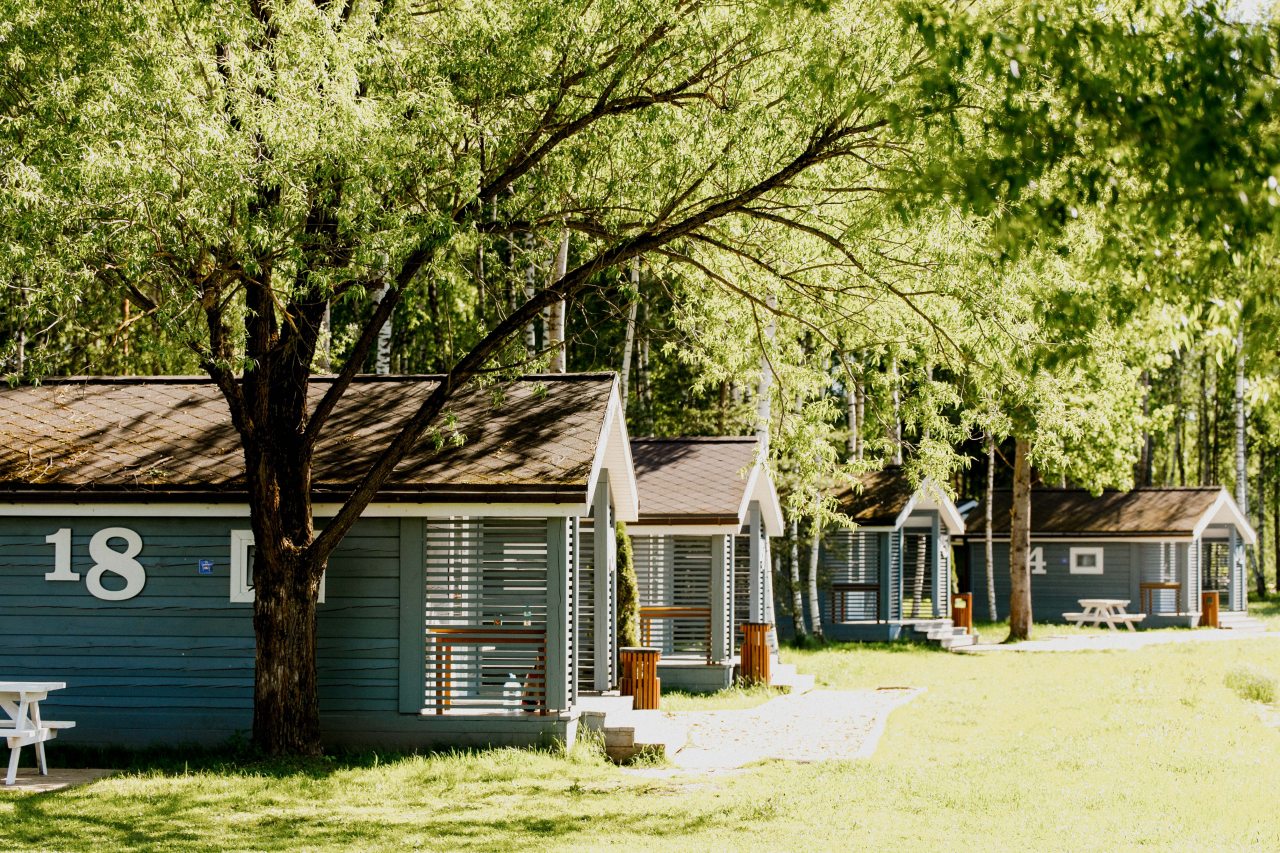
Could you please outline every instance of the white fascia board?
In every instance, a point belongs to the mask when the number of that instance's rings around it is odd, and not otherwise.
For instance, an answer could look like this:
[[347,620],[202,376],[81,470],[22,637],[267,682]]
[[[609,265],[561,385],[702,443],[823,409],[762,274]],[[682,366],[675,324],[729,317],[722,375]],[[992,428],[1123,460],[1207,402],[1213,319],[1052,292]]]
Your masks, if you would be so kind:
[[784,520],[779,495],[764,460],[758,458],[749,475],[738,513],[741,524],[746,524],[751,501],[756,501],[760,506],[762,522],[767,536],[776,537],[784,535]]
[[619,392],[618,380],[615,375],[588,482],[587,507],[592,506],[601,470],[608,470],[615,516],[618,521],[630,523],[638,519],[639,497],[629,439]]
[[740,525],[656,525],[630,524],[626,528],[628,535],[651,536],[698,536],[735,535],[740,532]]
[[1230,494],[1223,488],[1214,502],[1202,517],[1193,530],[1193,538],[1201,538],[1210,525],[1230,525],[1235,527],[1247,545],[1254,545],[1257,541],[1257,534],[1243,514]]
[[[0,504],[0,517],[33,517],[56,516],[83,517],[163,517],[200,518],[248,518],[250,513],[248,504],[226,503],[165,503],[121,502],[107,503],[88,502],[84,503],[42,503]],[[524,518],[587,516],[590,505],[579,503],[421,503],[370,503],[361,517],[414,517],[445,518],[458,516]],[[334,503],[318,503],[313,506],[313,513],[317,518],[333,517],[342,505]]]
[[906,526],[909,517],[917,510],[933,509],[938,511],[941,520],[949,535],[954,536],[963,535],[965,531],[965,524],[955,505],[938,485],[930,479],[926,479],[915,492],[895,521],[895,529]]

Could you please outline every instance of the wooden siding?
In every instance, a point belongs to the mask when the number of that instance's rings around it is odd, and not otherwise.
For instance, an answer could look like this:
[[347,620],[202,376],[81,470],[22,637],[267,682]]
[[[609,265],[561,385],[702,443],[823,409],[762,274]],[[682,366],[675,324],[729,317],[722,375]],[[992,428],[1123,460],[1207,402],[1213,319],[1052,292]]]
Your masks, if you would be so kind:
[[[1064,622],[1063,613],[1080,611],[1079,598],[1109,598],[1131,600],[1130,611],[1138,610],[1138,585],[1134,544],[1127,542],[1059,542],[1032,539],[1032,548],[1042,547],[1045,560],[1045,573],[1031,575],[1033,620],[1041,622]],[[1001,615],[1007,614],[1010,591],[1008,542],[995,541],[993,550],[994,570],[997,604]],[[1099,575],[1070,574],[1069,555],[1071,547],[1103,547],[1103,573]],[[969,541],[970,564],[975,569],[970,573],[975,602],[986,601],[985,547],[982,541]]]
[[[59,680],[69,685],[47,700],[47,716],[76,720],[78,726],[62,735],[67,740],[105,743],[218,742],[251,729],[254,645],[251,605],[229,601],[230,530],[247,528],[246,519],[74,518],[70,520],[0,517],[0,673],[13,680]],[[399,601],[400,521],[393,519],[361,520],[335,553],[326,575],[327,603],[318,607],[318,676],[322,714],[397,711],[399,682]],[[142,593],[126,601],[102,601],[89,594],[83,580],[91,565],[87,542],[97,530],[115,526],[131,528],[141,536],[144,548],[137,558],[147,572]],[[43,539],[63,526],[72,528],[72,569],[82,575],[80,582],[45,581],[43,574],[53,569],[53,547]],[[201,559],[213,561],[212,574],[198,574]]]

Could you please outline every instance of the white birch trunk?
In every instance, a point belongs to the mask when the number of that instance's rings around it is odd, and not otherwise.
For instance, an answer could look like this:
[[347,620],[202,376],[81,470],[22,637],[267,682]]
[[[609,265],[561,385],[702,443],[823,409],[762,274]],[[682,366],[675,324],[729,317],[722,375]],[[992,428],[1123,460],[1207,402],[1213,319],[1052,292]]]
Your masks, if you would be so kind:
[[802,583],[799,562],[798,533],[798,522],[794,517],[790,523],[790,576],[792,595],[792,607],[794,615],[796,637],[808,635],[804,611]]
[[901,405],[900,373],[898,361],[896,357],[891,360],[891,382],[892,420],[889,431],[889,437],[893,448],[892,461],[894,465],[903,465],[902,440]]
[[631,284],[635,294],[629,307],[624,342],[624,347],[620,377],[620,394],[622,407],[625,413],[628,401],[630,370],[634,346],[639,298],[639,258],[632,260],[630,275]]
[[819,553],[822,528],[820,523],[815,515],[812,525],[808,580],[808,591],[810,614],[810,625],[813,636],[819,638],[823,638],[823,632],[818,582]]
[[[391,368],[391,343],[393,323],[392,318],[388,317],[378,334],[376,346],[375,375],[389,375]],[[379,290],[375,300],[379,304],[389,291],[389,286],[385,286]]]
[[[536,292],[536,265],[533,259],[533,240],[532,235],[527,235],[525,241],[528,264],[525,270],[524,297],[526,302],[532,299]],[[527,359],[534,359],[537,354],[537,341],[535,325],[532,319],[525,327],[524,334]]]
[[776,319],[772,312],[776,305],[776,297],[771,294],[766,298],[766,305],[770,311],[765,329],[764,351],[761,355],[760,375],[757,390],[757,403],[756,434],[761,458],[767,458],[769,450],[769,432],[771,417],[771,390],[773,382],[773,372],[768,356],[768,349],[774,339],[776,332]]
[[990,621],[995,622],[999,620],[995,587],[994,551],[993,546],[993,529],[994,471],[996,454],[994,436],[989,434],[987,442],[987,475],[986,494],[984,502],[985,524],[984,544],[985,548],[985,566],[989,615]]
[[[551,306],[549,335],[551,351],[550,373],[566,373],[566,304],[563,299]],[[552,283],[557,283],[563,278],[567,271],[569,244],[569,232],[565,230],[562,235],[555,259]]]

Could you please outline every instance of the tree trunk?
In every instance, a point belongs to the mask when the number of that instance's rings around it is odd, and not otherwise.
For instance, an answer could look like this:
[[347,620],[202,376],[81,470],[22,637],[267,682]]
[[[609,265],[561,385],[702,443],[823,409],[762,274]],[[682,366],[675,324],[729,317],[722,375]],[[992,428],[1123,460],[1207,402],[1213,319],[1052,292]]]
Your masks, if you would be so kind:
[[999,622],[995,584],[993,537],[994,472],[996,456],[994,435],[987,435],[987,470],[986,493],[984,504],[985,522],[984,544],[985,548],[985,565],[989,619],[993,622]]
[[892,421],[889,427],[889,438],[893,450],[892,455],[892,461],[894,465],[903,465],[901,403],[900,373],[898,361],[896,357],[891,360],[891,385]]
[[1199,389],[1197,430],[1199,439],[1197,443],[1198,471],[1198,479],[1200,486],[1210,485],[1208,457],[1210,444],[1209,422],[1210,418],[1207,382],[1207,355],[1202,353],[1199,368]]
[[790,579],[792,595],[792,608],[795,619],[795,630],[797,638],[807,636],[807,631],[803,600],[803,593],[799,559],[798,534],[798,521],[793,517],[790,524]]
[[761,354],[760,369],[757,392],[756,434],[761,458],[767,458],[769,450],[769,433],[771,417],[771,391],[773,380],[773,372],[767,347],[773,342],[776,331],[776,320],[772,312],[776,305],[776,297],[770,293],[766,299],[766,304],[770,311],[764,332],[763,350]]
[[810,625],[813,636],[820,639],[824,636],[823,631],[818,582],[819,555],[822,527],[816,516],[811,525],[811,540],[808,579],[808,592],[810,615]]
[[1185,453],[1185,427],[1186,421],[1184,407],[1183,378],[1183,370],[1184,360],[1183,355],[1180,351],[1176,356],[1175,367],[1175,404],[1176,414],[1174,440],[1175,444],[1174,452],[1177,469],[1178,487],[1185,487],[1187,483]]
[[627,407],[630,370],[635,339],[637,313],[639,301],[639,259],[632,259],[630,271],[630,279],[633,291],[632,300],[628,310],[628,315],[626,324],[622,364],[620,374],[620,390],[621,402],[624,413]]
[[[259,749],[271,755],[290,754],[318,755],[321,751],[316,664],[316,603],[319,584],[308,579],[323,572],[323,566],[317,571],[295,559],[281,558],[283,565],[273,568],[267,549],[255,549],[254,567],[255,596],[253,621],[256,639],[253,727],[253,743]],[[269,533],[255,531],[255,541],[268,541]],[[271,573],[281,574],[280,582],[272,583],[266,580]]]
[[[528,264],[525,270],[524,297],[526,303],[532,299],[536,291],[537,267],[534,261],[533,244],[533,234],[527,234],[525,241]],[[524,328],[524,339],[527,358],[532,359],[536,357],[538,348],[535,321],[532,317]]]
[[1260,531],[1254,551],[1256,560],[1255,567],[1255,576],[1257,592],[1259,597],[1265,599],[1268,593],[1266,575],[1266,557],[1267,553],[1265,532],[1266,527],[1267,490],[1266,467],[1266,451],[1261,451],[1257,454],[1258,462],[1258,473],[1257,477],[1255,509],[1256,515],[1256,530]]
[[1024,640],[1029,638],[1032,624],[1032,605],[1030,571],[1029,565],[1031,524],[1031,477],[1029,457],[1031,449],[1029,441],[1020,437],[1016,439],[1013,497],[1011,511],[1010,538],[1010,569],[1011,583],[1009,640]]
[[[550,307],[549,345],[551,349],[550,372],[558,374],[566,373],[567,364],[566,323],[566,300],[559,300]],[[569,233],[566,229],[562,234],[555,259],[552,284],[559,282],[567,272],[569,245]]]
[[1150,375],[1148,371],[1144,371],[1142,375],[1142,384],[1143,390],[1142,407],[1144,422],[1141,451],[1135,481],[1139,487],[1151,487],[1153,479],[1153,443],[1147,420],[1150,415],[1150,402],[1151,386]]
[[1246,383],[1243,321],[1242,319],[1236,335],[1236,356],[1234,390],[1234,456],[1235,478],[1235,498],[1241,512],[1247,518],[1249,513],[1246,444],[1246,410],[1245,401]]
[[[391,371],[391,354],[392,322],[390,317],[382,326],[378,333],[375,362],[375,374],[380,375],[389,375]],[[375,302],[379,304],[387,295],[389,291],[389,286],[384,286],[378,293]]]

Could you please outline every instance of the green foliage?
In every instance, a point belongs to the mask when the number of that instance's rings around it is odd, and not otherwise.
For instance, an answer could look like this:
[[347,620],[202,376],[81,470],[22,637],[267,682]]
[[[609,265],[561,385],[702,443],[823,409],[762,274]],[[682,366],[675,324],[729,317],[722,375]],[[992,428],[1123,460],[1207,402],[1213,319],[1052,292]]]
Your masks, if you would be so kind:
[[632,546],[624,523],[618,522],[616,527],[617,547],[617,632],[619,645],[623,647],[635,647],[640,645],[639,616],[640,603],[638,578],[635,570]]

